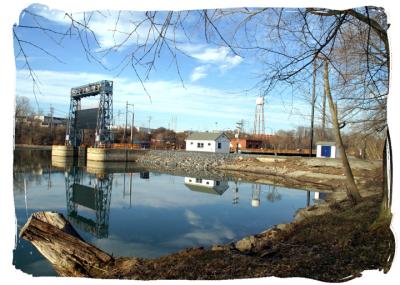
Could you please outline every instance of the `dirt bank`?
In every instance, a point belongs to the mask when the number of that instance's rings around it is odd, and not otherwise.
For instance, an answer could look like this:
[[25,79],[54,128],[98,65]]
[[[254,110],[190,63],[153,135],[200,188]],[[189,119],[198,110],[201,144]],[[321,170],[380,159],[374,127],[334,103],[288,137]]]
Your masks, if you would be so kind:
[[[336,200],[342,200],[346,197],[345,190],[345,179],[342,168],[341,161],[337,159],[311,158],[303,157],[288,157],[265,156],[261,157],[240,157],[232,163],[226,163],[216,168],[244,180],[249,180],[260,183],[271,184],[314,191],[332,193],[328,196],[331,201]],[[350,163],[355,177],[356,183],[359,187],[362,196],[367,197],[381,191],[382,183],[382,161],[367,161],[356,159],[350,159]]]

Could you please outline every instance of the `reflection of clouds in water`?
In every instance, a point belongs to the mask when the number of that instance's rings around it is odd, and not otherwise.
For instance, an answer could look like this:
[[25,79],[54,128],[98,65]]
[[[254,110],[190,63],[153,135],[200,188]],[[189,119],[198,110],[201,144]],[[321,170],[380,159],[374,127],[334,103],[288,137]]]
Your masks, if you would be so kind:
[[204,245],[208,245],[218,243],[222,243],[227,240],[231,240],[235,238],[235,234],[228,228],[224,226],[219,226],[215,225],[210,229],[201,229],[195,230],[187,234],[183,237],[185,239],[193,242],[193,244]]
[[181,248],[186,247],[192,247],[201,245],[208,246],[214,244],[223,243],[229,240],[233,240],[236,236],[234,232],[230,229],[222,224],[216,219],[213,221],[204,220],[198,215],[192,211],[186,209],[184,214],[189,224],[193,225],[193,230],[187,233],[173,241],[167,241],[163,244],[170,246],[179,247]]
[[185,216],[189,223],[194,226],[200,226],[201,217],[193,212],[193,211],[186,209],[184,213]]
[[128,242],[122,239],[116,235],[111,235],[106,239],[99,239],[93,242],[93,244],[108,253],[118,257],[124,256],[125,257],[133,257],[131,256],[139,257],[143,257],[150,258],[160,256],[160,253],[163,254],[167,252],[159,252],[163,248],[159,248],[155,245],[143,243],[135,242]]
[[[26,190],[27,200],[27,209],[44,210],[51,210],[62,209],[66,207],[65,184],[64,175],[61,173],[57,173],[52,175],[51,182],[51,188],[48,187],[47,182],[37,185],[36,183],[30,182],[27,178],[27,186]],[[23,189],[20,191],[14,191],[14,196],[15,208],[25,208],[25,193]]]

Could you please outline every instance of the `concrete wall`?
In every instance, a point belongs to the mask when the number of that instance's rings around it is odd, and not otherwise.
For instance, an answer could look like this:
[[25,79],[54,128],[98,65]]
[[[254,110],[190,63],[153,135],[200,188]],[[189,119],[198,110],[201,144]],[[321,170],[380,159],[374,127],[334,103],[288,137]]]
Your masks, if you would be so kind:
[[94,148],[88,148],[87,151],[87,160],[96,161],[117,161],[121,162],[128,161],[136,161],[138,156],[141,152],[141,150],[119,149]]
[[53,145],[52,148],[52,156],[72,157],[74,156],[74,149],[72,146],[58,145]]

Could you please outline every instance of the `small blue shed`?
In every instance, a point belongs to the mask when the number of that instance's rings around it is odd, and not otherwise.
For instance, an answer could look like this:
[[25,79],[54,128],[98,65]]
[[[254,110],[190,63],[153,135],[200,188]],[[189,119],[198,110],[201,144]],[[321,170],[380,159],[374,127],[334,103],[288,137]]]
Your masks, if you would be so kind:
[[336,144],[335,142],[323,141],[321,141],[316,143],[317,147],[317,152],[316,157],[329,158],[334,158],[338,157],[337,149]]

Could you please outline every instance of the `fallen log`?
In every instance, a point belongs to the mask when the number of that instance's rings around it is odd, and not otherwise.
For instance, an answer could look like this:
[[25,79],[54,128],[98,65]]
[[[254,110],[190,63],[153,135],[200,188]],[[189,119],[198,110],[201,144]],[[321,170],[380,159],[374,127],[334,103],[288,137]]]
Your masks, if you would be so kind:
[[74,229],[70,223],[64,218],[62,214],[51,212],[38,212],[31,215],[25,226],[21,229],[20,236],[21,237],[31,242],[45,258],[49,260],[60,276],[95,277],[101,276],[108,271],[107,268],[113,265],[115,261],[113,257],[94,246],[84,241]]

